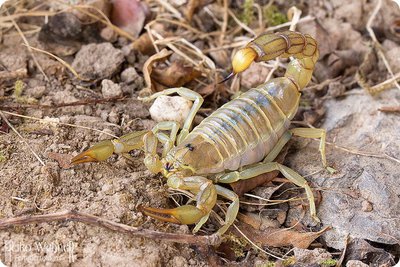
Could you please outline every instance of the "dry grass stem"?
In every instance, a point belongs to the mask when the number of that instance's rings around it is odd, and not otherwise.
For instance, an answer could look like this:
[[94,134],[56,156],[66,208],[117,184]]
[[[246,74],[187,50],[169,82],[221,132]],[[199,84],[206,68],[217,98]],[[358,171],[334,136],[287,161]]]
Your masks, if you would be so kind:
[[[47,81],[49,81],[49,79],[43,70],[43,69],[37,60],[31,48],[30,47],[29,43],[26,38],[25,36],[13,18],[11,21],[13,25],[16,29],[20,35],[21,38],[26,46],[27,46],[33,60],[39,71],[40,71]],[[7,13],[9,16],[8,10]]]
[[5,116],[3,112],[1,110],[0,112],[0,116],[4,121],[18,136],[24,143],[32,153],[35,157],[40,163],[43,166],[45,166],[45,164],[43,161],[39,156],[32,148],[32,146],[28,144],[28,143],[25,139],[13,126],[8,120]]
[[27,45],[26,45],[29,49],[45,54],[49,56],[50,56],[55,59],[63,65],[72,72],[74,76],[78,79],[83,81],[87,81],[89,79],[85,79],[80,76],[75,70],[72,66],[62,59],[51,53],[47,51],[37,48]]
[[118,138],[118,137],[114,135],[107,132],[89,127],[77,125],[66,123],[59,122],[56,120],[42,119],[29,116],[22,115],[15,113],[2,110],[0,110],[0,114],[2,113],[14,116],[28,119],[33,120],[39,121],[46,124],[54,124],[72,127],[84,129],[89,130],[107,135],[114,138]]

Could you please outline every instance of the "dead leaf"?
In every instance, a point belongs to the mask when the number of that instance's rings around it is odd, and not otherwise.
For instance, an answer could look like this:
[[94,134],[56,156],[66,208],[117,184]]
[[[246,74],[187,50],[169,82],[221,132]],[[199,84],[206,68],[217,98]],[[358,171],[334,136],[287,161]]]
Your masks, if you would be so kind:
[[237,219],[246,224],[251,225],[254,229],[258,230],[262,230],[266,228],[278,228],[282,225],[275,219],[267,218],[267,216],[261,216],[259,215],[261,214],[248,212],[249,213],[240,213],[237,215]]
[[150,56],[156,53],[156,51],[148,33],[146,32],[139,36],[132,44],[132,48],[137,51],[144,55],[148,55]]
[[151,78],[155,80],[158,83],[167,87],[179,87],[201,76],[201,72],[195,69],[191,66],[185,66],[183,61],[174,61],[171,65],[166,68],[160,69],[162,68],[154,69],[151,74]]
[[155,90],[153,90],[152,85],[151,74],[153,70],[153,64],[156,62],[162,61],[164,60],[172,54],[172,51],[168,51],[167,49],[163,49],[158,53],[148,58],[144,64],[143,68],[143,72],[146,85],[146,88],[142,89],[139,95],[155,92]]
[[[326,227],[318,232],[299,232],[291,229],[277,228],[267,228],[262,231],[254,229],[252,226],[241,222],[240,221],[237,225],[240,230],[248,237],[254,242],[263,246],[277,247],[290,246],[301,248],[308,248],[313,241],[320,236],[325,232],[330,229],[330,227]],[[235,230],[232,231],[235,232]]]

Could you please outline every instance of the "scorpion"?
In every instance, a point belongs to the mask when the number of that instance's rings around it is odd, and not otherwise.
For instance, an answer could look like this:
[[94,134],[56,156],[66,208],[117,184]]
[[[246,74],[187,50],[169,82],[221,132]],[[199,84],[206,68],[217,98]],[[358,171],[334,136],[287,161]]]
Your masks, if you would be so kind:
[[[311,79],[319,53],[317,42],[310,35],[292,31],[286,31],[279,33],[265,33],[255,38],[232,57],[232,71],[226,79],[245,70],[254,62],[271,60],[277,57],[290,58],[284,77],[275,78],[255,88],[251,89],[225,104],[206,118],[190,132],[194,118],[203,102],[201,95],[187,88],[171,88],[141,99],[148,102],[162,95],[178,94],[194,103],[180,131],[180,124],[174,121],[159,122],[150,130],[132,132],[116,139],[102,141],[71,159],[71,164],[104,161],[114,153],[123,155],[135,149],[143,150],[145,155],[144,164],[152,173],[160,173],[167,178],[167,184],[170,188],[187,190],[196,195],[196,205],[184,205],[171,209],[162,209],[150,207],[141,207],[141,211],[146,215],[163,221],[180,224],[196,224],[193,230],[194,234],[207,221],[212,210],[216,203],[218,195],[230,201],[223,224],[214,235],[221,237],[234,222],[239,210],[239,198],[236,193],[218,184],[229,183],[252,178],[267,172],[278,171],[291,182],[305,190],[309,203],[310,216],[318,223],[313,193],[305,178],[290,168],[274,161],[278,154],[293,135],[308,138],[318,138],[320,142],[319,149],[324,167],[326,167],[325,144],[326,133],[324,129],[308,128],[288,128],[298,109],[301,93]],[[161,158],[156,152],[159,142],[163,145]]]

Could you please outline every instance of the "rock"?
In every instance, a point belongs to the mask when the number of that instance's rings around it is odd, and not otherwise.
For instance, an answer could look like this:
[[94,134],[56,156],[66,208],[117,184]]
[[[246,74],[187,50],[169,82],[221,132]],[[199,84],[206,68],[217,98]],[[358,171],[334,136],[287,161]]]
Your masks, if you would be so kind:
[[134,65],[136,62],[136,55],[134,47],[133,49],[133,44],[129,44],[122,47],[121,50],[123,54],[126,59],[126,60],[129,64]]
[[360,261],[356,260],[350,260],[346,263],[346,267],[367,267],[370,266]]
[[27,88],[25,91],[26,95],[27,95],[34,98],[39,99],[42,97],[45,92],[46,88],[45,86],[38,86],[31,88]]
[[111,110],[108,116],[108,121],[112,123],[117,124],[119,123],[119,114],[113,110]]
[[[364,261],[368,262],[372,266],[392,266],[396,263],[394,262],[395,256],[381,248],[374,247],[368,242],[364,240],[360,239],[355,239],[350,241],[347,248],[346,253],[345,261]],[[359,265],[354,265],[357,266]]]
[[303,264],[308,264],[319,263],[328,260],[332,258],[332,255],[324,249],[320,248],[318,248],[311,250],[298,248],[294,247],[293,250],[296,261],[299,262]]
[[129,84],[129,83],[133,82],[135,77],[138,76],[136,69],[132,67],[129,67],[121,72],[121,81]]
[[39,33],[39,39],[46,48],[49,51],[59,56],[66,56],[71,55],[75,53],[79,50],[81,46],[81,42],[83,38],[83,26],[81,22],[77,16],[71,13],[67,12],[63,12],[49,17],[48,23],[44,24],[41,29]]
[[112,43],[116,41],[117,41],[118,36],[116,32],[110,27],[107,27],[102,29],[100,35],[105,41],[112,42]]
[[122,89],[123,93],[127,95],[133,95],[135,90],[136,91],[140,91],[144,86],[144,81],[143,77],[139,75],[134,67],[130,67],[126,69],[121,73]]
[[[333,166],[338,172],[335,174],[321,173],[307,178],[315,187],[328,188],[322,192],[322,200],[318,208],[318,215],[324,225],[331,225],[333,229],[324,233],[323,237],[328,246],[340,250],[344,248],[345,240],[348,233],[351,238],[358,238],[386,244],[396,244],[400,237],[400,204],[399,169],[400,147],[400,123],[398,116],[378,111],[380,107],[393,105],[393,100],[398,98],[398,90],[387,91],[374,98],[369,95],[364,91],[358,89],[359,93],[349,95],[345,98],[340,100],[330,99],[324,103],[327,110],[325,121],[321,128],[328,130],[327,141],[335,143],[339,148],[328,144],[326,153],[329,166]],[[294,153],[289,153],[286,160],[293,169],[304,175],[315,172],[321,168],[317,142],[311,142],[312,148],[303,148]],[[372,204],[373,209],[368,212],[363,211],[362,207],[365,200]],[[304,139],[296,138],[300,142],[304,142]]]
[[365,200],[365,201],[362,202],[362,211],[367,212],[369,212],[373,210],[373,207],[371,203]]
[[154,102],[149,111],[152,119],[158,122],[165,121],[174,121],[179,122],[180,126],[183,126],[184,121],[187,117],[192,106],[192,102],[183,98],[179,96],[159,96]]
[[344,23],[332,18],[324,19],[323,25],[324,29],[329,33],[330,38],[333,42],[337,43],[337,50],[347,50],[356,48],[360,52],[366,53],[370,49],[366,43],[363,40],[361,33],[355,30],[354,29],[351,24],[346,22]]
[[350,23],[354,28],[359,29],[360,29],[366,26],[365,25],[363,19],[365,17],[365,13],[363,11],[363,0],[357,0],[349,2],[345,0],[337,0],[332,2],[334,6],[335,11],[334,12],[334,17]]
[[0,52],[1,50],[0,57],[0,84],[6,82],[11,84],[17,79],[22,79],[28,76],[28,69],[27,63],[28,59],[25,51],[14,47],[8,47],[0,46]]
[[104,79],[101,84],[102,88],[102,94],[104,98],[107,98],[118,97],[122,96],[122,92],[121,87],[117,84],[110,80]]
[[400,47],[395,47],[386,52],[386,57],[387,59],[390,66],[391,66],[393,73],[397,73],[400,72],[400,57],[398,56],[400,53]]
[[[72,92],[65,90],[61,91],[55,91],[52,97],[53,103],[56,105],[61,105],[73,103],[78,101],[80,100],[76,98]],[[76,114],[83,114],[84,112],[84,106],[65,106],[67,107],[62,107],[63,112],[70,112]]]
[[172,260],[171,266],[182,267],[188,266],[187,260],[184,257],[180,256],[175,256]]
[[110,43],[103,43],[99,44],[91,44],[83,46],[76,55],[74,60],[72,66],[80,75],[84,79],[97,81],[102,79],[111,77],[119,68],[124,61],[124,57],[122,53],[119,49],[114,48]]

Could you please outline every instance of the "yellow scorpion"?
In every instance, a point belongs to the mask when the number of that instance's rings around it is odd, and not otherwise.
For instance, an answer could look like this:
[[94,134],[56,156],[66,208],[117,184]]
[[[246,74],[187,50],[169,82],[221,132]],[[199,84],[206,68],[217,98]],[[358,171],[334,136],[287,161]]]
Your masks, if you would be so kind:
[[[206,118],[190,132],[195,115],[203,102],[203,98],[197,93],[186,88],[171,88],[142,99],[147,102],[163,95],[177,94],[194,102],[190,112],[179,132],[180,125],[175,121],[160,122],[151,130],[132,132],[117,139],[102,141],[71,159],[73,164],[102,161],[107,159],[114,153],[123,154],[135,149],[142,149],[145,154],[144,164],[152,173],[160,173],[167,178],[168,186],[175,189],[188,190],[196,194],[196,206],[186,205],[171,209],[161,209],[149,207],[142,208],[143,213],[154,218],[168,222],[184,224],[195,224],[194,233],[207,221],[219,195],[231,201],[226,213],[225,222],[216,233],[217,237],[223,235],[233,223],[239,210],[239,198],[234,192],[216,183],[228,183],[252,178],[261,174],[277,170],[286,178],[298,186],[305,189],[309,202],[310,213],[313,219],[318,221],[312,190],[305,179],[292,169],[273,161],[292,135],[321,139],[319,148],[322,158],[322,163],[326,168],[325,147],[325,129],[289,128],[290,123],[297,111],[302,89],[310,82],[319,53],[317,43],[311,36],[291,31],[278,33],[269,33],[260,35],[235,54],[232,61],[233,71],[229,77],[247,69],[253,61],[266,61],[280,56],[286,58],[293,56],[283,77],[273,79],[244,93],[237,98],[227,103]],[[161,158],[156,152],[159,141],[164,145]]]

